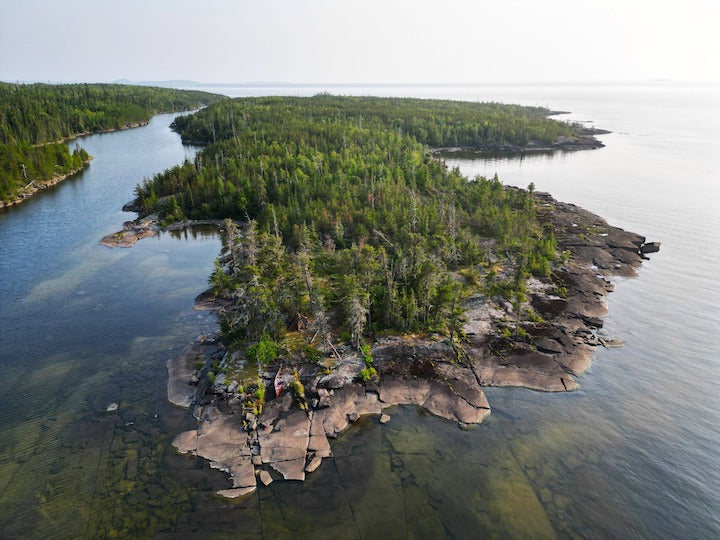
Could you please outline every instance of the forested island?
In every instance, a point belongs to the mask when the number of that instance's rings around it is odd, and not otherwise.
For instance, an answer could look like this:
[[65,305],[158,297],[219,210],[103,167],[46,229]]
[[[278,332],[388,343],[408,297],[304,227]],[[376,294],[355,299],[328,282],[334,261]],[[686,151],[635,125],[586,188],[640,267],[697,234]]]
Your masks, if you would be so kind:
[[197,299],[198,308],[219,310],[221,331],[190,346],[169,364],[169,399],[180,406],[193,406],[201,428],[181,434],[174,443],[181,451],[194,453],[231,472],[233,487],[221,494],[234,497],[255,489],[257,472],[262,483],[271,482],[270,468],[288,479],[302,479],[332,453],[328,442],[362,414],[378,414],[391,405],[414,404],[466,427],[480,422],[490,411],[482,386],[520,386],[549,391],[568,391],[578,387],[573,377],[588,368],[595,345],[613,346],[612,340],[598,334],[611,275],[632,275],[646,253],[658,248],[639,236],[610,226],[599,217],[535,191],[504,187],[497,177],[468,179],[433,156],[432,148],[462,147],[480,151],[534,148],[578,149],[602,146],[579,126],[551,120],[547,109],[487,103],[320,95],[309,98],[253,98],[228,100],[176,120],[173,125],[185,141],[206,145],[196,158],[140,184],[131,207],[141,218],[102,241],[108,245],[126,245],[158,228],[196,221],[222,223],[223,250],[210,277],[211,289]]
[[224,97],[204,92],[109,84],[72,84],[60,85],[38,84],[25,85],[0,82],[0,207],[20,202],[38,190],[47,187],[80,170],[91,159],[85,150],[77,146],[71,151],[62,141],[82,135],[137,126],[147,122],[156,113],[193,109],[219,100]]

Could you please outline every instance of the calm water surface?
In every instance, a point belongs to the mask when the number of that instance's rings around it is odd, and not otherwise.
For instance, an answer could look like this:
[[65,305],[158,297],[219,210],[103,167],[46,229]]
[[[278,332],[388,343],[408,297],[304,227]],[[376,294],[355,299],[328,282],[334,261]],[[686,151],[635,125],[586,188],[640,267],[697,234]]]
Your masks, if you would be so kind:
[[[388,425],[364,418],[333,444],[334,454],[304,484],[277,482],[238,502],[215,498],[214,491],[230,485],[224,475],[191,458],[176,455],[170,445],[174,433],[194,424],[185,412],[165,403],[165,360],[198,334],[213,327],[213,318],[192,312],[193,297],[203,290],[220,242],[213,235],[145,239],[131,250],[109,250],[96,242],[130,216],[119,211],[138,181],[193,154],[167,127],[173,116],[159,115],[145,128],[84,138],[81,142],[96,158],[87,171],[19,207],[0,213],[0,329],[3,346],[0,356],[0,537],[159,536],[376,538],[579,537],[597,538],[718,537],[720,533],[720,345],[719,291],[715,278],[720,250],[720,95],[715,87],[493,86],[485,87],[220,88],[226,95],[311,94],[324,90],[346,94],[404,95],[513,102],[573,111],[569,118],[614,131],[602,138],[608,147],[596,151],[517,158],[446,159],[469,175],[498,175],[506,184],[535,186],[600,214],[610,222],[664,243],[662,249],[643,267],[638,278],[618,281],[604,331],[626,342],[624,349],[601,350],[577,392],[557,396],[519,389],[488,389],[493,412],[486,423],[469,432],[410,407],[395,410]],[[110,401],[120,404],[117,414],[104,412]]]

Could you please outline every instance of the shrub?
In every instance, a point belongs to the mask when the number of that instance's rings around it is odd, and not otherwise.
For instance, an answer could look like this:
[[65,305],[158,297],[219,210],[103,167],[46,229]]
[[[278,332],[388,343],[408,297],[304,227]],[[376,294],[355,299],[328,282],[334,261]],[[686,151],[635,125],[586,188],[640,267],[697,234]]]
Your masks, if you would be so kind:
[[253,403],[253,411],[256,416],[259,416],[262,412],[266,397],[265,392],[265,387],[264,383],[262,379],[258,378],[257,383],[257,387],[253,395],[255,399]]
[[248,350],[248,355],[251,359],[255,360],[261,364],[266,365],[275,360],[278,355],[278,347],[276,342],[266,333],[262,335],[262,336],[259,342],[251,346]]
[[373,378],[373,377],[377,376],[377,371],[374,367],[370,366],[361,370],[360,375],[363,381],[366,382]]
[[305,391],[304,387],[299,378],[299,374],[296,368],[293,371],[293,379],[291,383],[291,388],[300,408],[306,411],[308,410],[308,406],[305,397]]
[[315,346],[307,345],[304,349],[304,354],[306,358],[310,361],[315,363],[319,362],[322,358],[322,353]]

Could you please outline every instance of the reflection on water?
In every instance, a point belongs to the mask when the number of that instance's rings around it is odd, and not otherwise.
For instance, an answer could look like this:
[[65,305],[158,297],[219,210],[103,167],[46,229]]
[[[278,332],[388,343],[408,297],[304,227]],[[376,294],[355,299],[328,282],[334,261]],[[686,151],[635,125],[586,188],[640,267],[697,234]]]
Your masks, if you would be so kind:
[[[627,342],[623,349],[601,350],[580,391],[560,396],[517,389],[487,389],[493,412],[487,422],[468,432],[415,408],[396,408],[388,425],[366,417],[333,443],[334,459],[326,460],[304,483],[276,482],[239,501],[217,498],[214,491],[230,486],[227,477],[201,460],[175,453],[170,444],[175,433],[196,425],[188,413],[167,404],[165,361],[193,338],[216,327],[214,316],[191,310],[194,297],[204,289],[220,244],[212,229],[177,231],[144,240],[130,250],[109,250],[96,242],[129,217],[118,211],[140,179],[192,155],[167,128],[172,115],[157,116],[146,128],[85,138],[83,144],[96,158],[84,174],[0,215],[0,323],[3,345],[0,355],[0,537],[111,537],[116,536],[386,538],[565,537],[718,537],[720,500],[718,350],[713,330],[719,330],[715,273],[718,266],[718,156],[708,150],[720,140],[709,106],[718,100],[691,88],[683,98],[654,91],[557,88],[442,89],[460,98],[500,99],[485,92],[505,92],[505,100],[569,109],[619,133],[603,136],[608,148],[589,152],[473,159],[455,155],[444,158],[470,175],[499,175],[503,181],[522,186],[529,184],[599,213],[611,222],[664,242],[637,279],[623,280],[610,298],[606,332]],[[440,97],[434,89],[418,89],[420,95]],[[669,104],[662,116],[649,108]],[[105,411],[112,401],[120,404],[117,412]]]
[[440,152],[435,155],[441,160],[454,162],[460,160],[466,160],[482,163],[484,168],[490,168],[497,163],[510,162],[521,165],[529,158],[534,165],[541,160],[552,162],[567,152],[560,150],[552,150],[525,152],[521,153],[505,152],[494,152],[463,150]]

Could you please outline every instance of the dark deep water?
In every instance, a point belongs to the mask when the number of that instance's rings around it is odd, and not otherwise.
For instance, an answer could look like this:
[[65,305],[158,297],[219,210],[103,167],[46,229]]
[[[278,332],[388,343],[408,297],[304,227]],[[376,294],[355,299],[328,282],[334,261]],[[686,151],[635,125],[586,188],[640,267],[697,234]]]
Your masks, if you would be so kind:
[[[229,485],[224,475],[189,457],[176,455],[169,443],[176,432],[194,425],[186,413],[167,404],[165,360],[215,324],[210,316],[192,311],[193,297],[204,289],[220,242],[212,235],[148,238],[129,250],[103,248],[96,242],[133,215],[120,212],[137,182],[193,154],[168,128],[172,115],[156,116],[148,127],[87,137],[80,142],[96,158],[86,171],[0,216],[0,538],[150,536],[392,538],[482,537],[707,538],[720,536],[720,361],[717,271],[720,247],[720,94],[715,86],[488,87],[328,88],[331,92],[507,101],[573,111],[574,120],[591,120],[615,133],[601,137],[608,147],[596,151],[517,158],[446,159],[470,175],[497,173],[505,183],[524,186],[533,181],[538,189],[596,212],[612,223],[664,243],[635,279],[620,280],[610,298],[605,331],[627,343],[622,349],[599,350],[593,368],[579,379],[582,389],[567,395],[544,394],[520,389],[487,389],[493,412],[486,423],[468,432],[410,407],[391,411],[392,421],[382,427],[374,418],[363,419],[333,443],[335,458],[327,461],[304,484],[276,482],[241,500],[225,501],[213,492]],[[279,93],[314,94],[322,88],[287,89],[223,88],[230,95]],[[104,412],[110,402],[120,403],[117,413]]]

